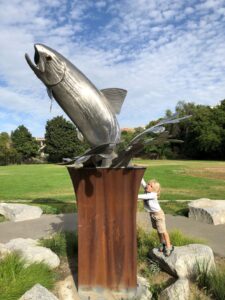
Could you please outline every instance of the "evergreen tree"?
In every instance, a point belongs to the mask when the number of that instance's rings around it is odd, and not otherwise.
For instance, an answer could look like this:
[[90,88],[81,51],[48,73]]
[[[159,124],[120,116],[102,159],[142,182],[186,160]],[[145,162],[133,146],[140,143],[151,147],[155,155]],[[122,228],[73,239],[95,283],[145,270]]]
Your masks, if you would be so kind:
[[31,158],[36,156],[38,153],[38,144],[35,139],[24,125],[20,125],[16,130],[11,133],[11,137],[12,143],[13,146],[16,150],[21,156],[22,161],[25,162]]
[[0,165],[6,165],[16,163],[20,160],[20,157],[16,150],[12,147],[12,145],[10,137],[7,132],[4,132],[0,133]]
[[76,129],[73,124],[65,119],[61,116],[57,116],[51,120],[47,121],[46,128],[46,135],[45,133],[46,145],[45,151],[48,155],[48,162],[61,162],[63,158],[72,158],[81,154],[88,148],[87,143],[80,142],[77,137]]

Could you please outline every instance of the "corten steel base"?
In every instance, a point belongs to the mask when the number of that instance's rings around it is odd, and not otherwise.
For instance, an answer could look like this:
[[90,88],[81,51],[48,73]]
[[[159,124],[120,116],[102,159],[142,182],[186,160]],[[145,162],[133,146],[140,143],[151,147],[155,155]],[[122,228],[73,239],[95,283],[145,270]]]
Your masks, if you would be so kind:
[[89,290],[102,293],[106,290],[124,293],[133,297],[135,294],[137,286],[137,277],[136,258],[137,254],[136,239],[136,219],[137,197],[141,180],[146,168],[87,168],[77,169],[69,167],[68,169],[73,183],[78,205],[78,290],[80,294]]

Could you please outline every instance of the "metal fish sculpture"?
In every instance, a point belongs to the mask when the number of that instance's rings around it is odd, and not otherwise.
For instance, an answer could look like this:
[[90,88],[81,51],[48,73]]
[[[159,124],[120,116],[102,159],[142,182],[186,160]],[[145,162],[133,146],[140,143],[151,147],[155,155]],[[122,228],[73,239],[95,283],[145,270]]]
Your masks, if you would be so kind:
[[35,52],[34,59],[35,65],[31,60],[27,54],[25,54],[26,61],[39,79],[46,85],[49,96],[54,98],[76,126],[79,129],[78,136],[81,140],[83,135],[92,148],[108,144],[107,151],[106,166],[110,165],[110,153],[114,159],[113,149],[115,145],[120,142],[120,128],[117,119],[115,115],[119,113],[127,92],[123,89],[113,88],[98,90],[84,74],[69,61],[58,52],[42,44],[34,44]]
[[[137,153],[141,152],[146,145],[153,144],[158,145],[168,143],[182,143],[183,141],[182,140],[172,139],[168,132],[165,131],[166,129],[163,125],[179,123],[179,122],[189,118],[192,116],[188,115],[183,117],[179,117],[178,118],[176,114],[171,117],[172,118],[164,119],[162,120],[155,125],[149,128],[148,128],[139,134],[134,137],[129,143],[126,149],[124,149],[118,153],[117,157],[115,157],[112,161],[112,162],[111,166],[115,168],[118,167],[126,167],[130,164],[131,160]],[[145,138],[148,133],[155,135],[153,137],[146,139]]]

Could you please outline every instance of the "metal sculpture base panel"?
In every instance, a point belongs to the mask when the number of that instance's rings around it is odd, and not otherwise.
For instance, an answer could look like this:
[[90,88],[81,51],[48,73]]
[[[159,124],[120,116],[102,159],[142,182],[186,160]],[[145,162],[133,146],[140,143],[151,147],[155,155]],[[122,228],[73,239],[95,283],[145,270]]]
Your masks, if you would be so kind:
[[134,295],[137,287],[137,268],[136,259],[137,255],[136,234],[136,219],[137,197],[141,180],[144,174],[145,168],[98,168],[84,168],[78,169],[72,168],[68,168],[74,187],[77,199],[78,207],[78,289],[80,294],[83,291],[97,291],[111,290]]

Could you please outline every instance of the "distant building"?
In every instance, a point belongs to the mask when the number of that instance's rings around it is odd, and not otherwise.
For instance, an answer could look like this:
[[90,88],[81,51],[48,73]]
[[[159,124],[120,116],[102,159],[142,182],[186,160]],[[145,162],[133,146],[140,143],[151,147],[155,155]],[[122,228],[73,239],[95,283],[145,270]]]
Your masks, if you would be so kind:
[[145,126],[139,126],[135,128],[121,128],[121,132],[126,132],[133,133],[137,130],[140,129],[145,130]]
[[135,132],[135,128],[121,128],[121,132],[127,132],[131,133]]

